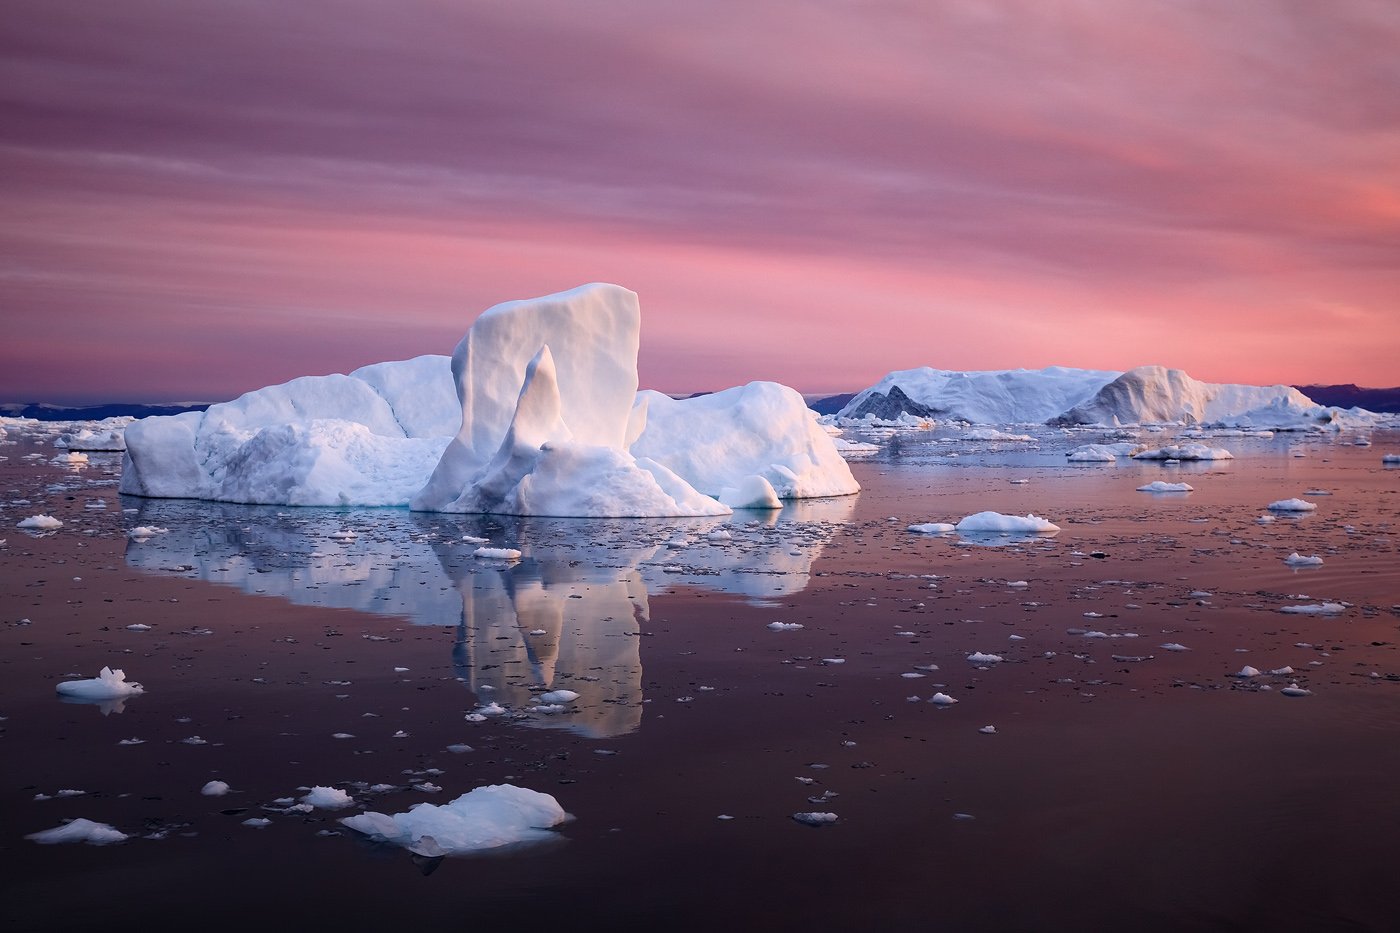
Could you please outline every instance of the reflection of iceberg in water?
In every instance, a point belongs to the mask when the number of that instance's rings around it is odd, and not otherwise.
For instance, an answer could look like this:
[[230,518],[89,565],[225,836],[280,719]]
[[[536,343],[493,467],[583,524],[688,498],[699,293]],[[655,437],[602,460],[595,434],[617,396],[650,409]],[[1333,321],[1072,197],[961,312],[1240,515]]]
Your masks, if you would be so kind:
[[[483,703],[496,702],[535,726],[567,729],[591,736],[619,735],[636,729],[642,712],[640,634],[649,612],[647,595],[687,586],[735,594],[757,603],[797,593],[806,587],[813,564],[836,528],[850,518],[854,497],[789,503],[779,514],[738,512],[732,518],[631,521],[459,516],[377,509],[294,509],[174,500],[125,500],[131,525],[155,525],[169,532],[127,544],[127,564],[152,574],[177,573],[303,604],[407,618],[416,624],[458,626],[452,655],[459,677]],[[466,535],[521,549],[522,560],[509,564],[473,558],[476,546]],[[580,698],[551,713],[537,698],[541,691],[572,689]]]

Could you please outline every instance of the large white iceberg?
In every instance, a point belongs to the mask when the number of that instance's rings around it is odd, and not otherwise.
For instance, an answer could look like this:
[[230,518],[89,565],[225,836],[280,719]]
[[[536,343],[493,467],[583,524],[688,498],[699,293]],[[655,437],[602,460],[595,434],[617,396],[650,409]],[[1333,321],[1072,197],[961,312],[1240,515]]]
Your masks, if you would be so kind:
[[708,516],[728,514],[732,506],[771,507],[777,500],[851,494],[860,489],[829,436],[819,428],[798,393],[773,383],[759,383],[684,402],[636,390],[640,315],[636,294],[616,285],[592,284],[543,298],[499,304],[480,315],[452,355],[370,365],[346,375],[306,377],[258,390],[200,413],[142,419],[127,429],[122,492],[146,496],[292,505],[408,505],[419,511],[597,517]]

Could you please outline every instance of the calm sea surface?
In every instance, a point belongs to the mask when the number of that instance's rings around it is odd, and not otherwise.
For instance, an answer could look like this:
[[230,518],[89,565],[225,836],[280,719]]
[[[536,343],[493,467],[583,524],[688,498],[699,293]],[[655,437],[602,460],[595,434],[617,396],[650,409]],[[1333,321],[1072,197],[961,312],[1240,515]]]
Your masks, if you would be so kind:
[[[1396,930],[1400,920],[1400,469],[1381,465],[1400,437],[1377,431],[1363,448],[1351,436],[1210,437],[1236,459],[1192,464],[1067,464],[1064,449],[1099,437],[1047,433],[1035,442],[967,442],[939,429],[882,439],[882,453],[854,465],[863,493],[720,521],[581,521],[423,515],[388,509],[293,509],[131,498],[116,494],[120,454],[92,454],[86,467],[54,465],[49,437],[11,433],[0,454],[0,776],[0,930],[323,929],[800,930]],[[336,821],[351,811],[286,813],[278,802],[319,784],[347,789],[360,809],[392,813],[503,782],[552,794],[573,817],[552,844],[473,858],[428,859],[368,842]],[[1050,518],[1059,534],[1019,539],[910,534],[909,523],[951,521],[984,510]],[[120,704],[65,704],[54,693],[64,675],[94,676],[104,664],[122,668],[147,691]],[[132,835],[119,845],[40,845],[23,837],[82,816]],[[465,535],[523,551],[519,564],[480,560]],[[1269,502],[1298,496],[1318,509],[1261,523]],[[56,533],[35,536],[14,526],[40,512],[65,522]],[[554,688],[580,694],[563,712],[531,709]],[[1135,491],[1156,479],[1193,485],[1191,494]],[[815,829],[791,818],[810,810],[838,815]],[[1283,560],[1294,551],[1324,564],[1296,570]],[[220,798],[199,793],[214,778],[234,789]],[[1339,602],[1322,616],[1280,610]],[[142,541],[126,537],[138,525],[166,530]]]

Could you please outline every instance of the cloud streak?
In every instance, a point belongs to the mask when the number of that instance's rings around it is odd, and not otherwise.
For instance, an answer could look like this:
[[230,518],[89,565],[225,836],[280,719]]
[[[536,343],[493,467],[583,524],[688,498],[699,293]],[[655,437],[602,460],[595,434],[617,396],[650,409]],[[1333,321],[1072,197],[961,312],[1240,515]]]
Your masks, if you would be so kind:
[[[1161,361],[1213,379],[1394,381],[1400,267],[1400,13],[1389,3],[1034,2],[741,4],[352,2],[12,3],[0,43],[1,298],[16,340],[4,350],[0,395],[123,393],[226,394],[309,371],[344,369],[388,355],[447,351],[474,314],[493,302],[608,278],[642,290],[647,371],[661,388],[683,390],[772,375],[811,390],[860,386],[894,366],[1009,367],[1060,363],[1111,368]],[[143,360],[138,372],[77,366],[103,356]],[[218,356],[247,342],[264,348],[255,364]],[[720,336],[726,349],[696,365],[698,348]],[[192,372],[179,361],[188,353],[210,354]]]

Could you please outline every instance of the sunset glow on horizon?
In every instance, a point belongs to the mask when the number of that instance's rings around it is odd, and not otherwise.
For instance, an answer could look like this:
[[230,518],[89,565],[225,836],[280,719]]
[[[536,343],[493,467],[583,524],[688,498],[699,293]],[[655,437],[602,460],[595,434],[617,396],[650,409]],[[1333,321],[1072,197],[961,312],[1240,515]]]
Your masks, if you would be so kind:
[[1215,382],[1400,384],[1400,7],[1387,3],[1035,2],[861,3],[447,2],[18,2],[0,26],[0,309],[0,401],[214,401],[289,378],[451,350],[481,310],[499,302],[610,280],[639,292],[642,309],[641,379],[644,386],[682,393],[771,378],[807,392],[857,391],[893,369],[1125,368],[1160,363]]

